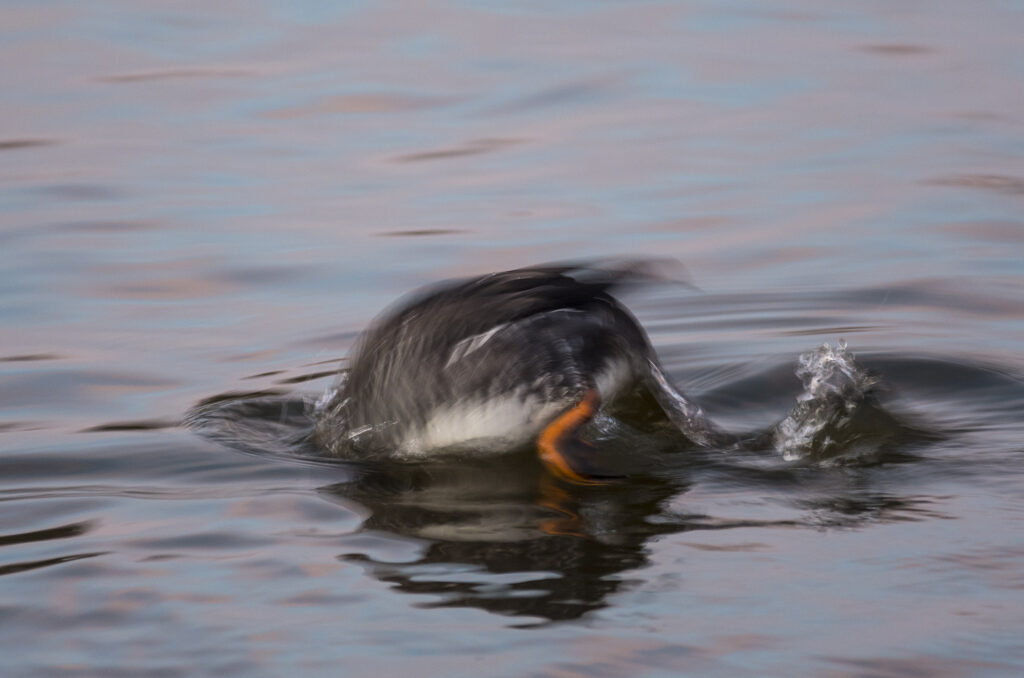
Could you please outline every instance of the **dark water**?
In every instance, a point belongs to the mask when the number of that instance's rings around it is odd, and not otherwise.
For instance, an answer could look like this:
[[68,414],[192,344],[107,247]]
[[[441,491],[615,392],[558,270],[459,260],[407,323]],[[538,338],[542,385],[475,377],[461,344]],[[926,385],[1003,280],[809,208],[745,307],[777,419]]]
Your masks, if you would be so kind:
[[[1024,231],[1024,6],[1017,2],[491,3],[141,3],[6,2],[0,9],[0,600],[4,675],[846,676],[1012,676],[1024,671]],[[613,455],[631,471],[629,483],[577,488],[550,481],[529,454],[421,465],[356,465],[326,458],[294,440],[362,327],[395,297],[426,282],[550,260],[625,253],[677,257],[700,290],[665,285],[625,299],[644,324],[673,379],[728,430],[764,430],[792,410],[802,392],[798,356],[845,339],[860,368],[880,379],[870,408],[846,430],[842,455],[783,455],[773,448],[718,455],[651,432],[606,430]],[[213,439],[183,425],[198,409],[221,414]]]

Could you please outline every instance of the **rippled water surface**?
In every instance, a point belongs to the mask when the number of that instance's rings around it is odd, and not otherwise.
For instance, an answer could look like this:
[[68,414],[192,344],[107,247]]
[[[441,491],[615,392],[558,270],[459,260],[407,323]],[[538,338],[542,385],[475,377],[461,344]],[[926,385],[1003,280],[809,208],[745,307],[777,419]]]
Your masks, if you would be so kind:
[[[142,3],[5,2],[0,8],[0,576],[0,639],[6,675],[698,676],[1010,676],[1024,673],[1024,12],[1021,2],[711,2]],[[668,284],[623,297],[647,329],[671,378],[727,430],[763,431],[792,411],[802,393],[799,356],[841,341],[876,384],[868,407],[844,433],[842,455],[704,451],[656,432],[602,427],[611,458],[629,470],[627,483],[583,488],[551,480],[529,453],[421,464],[346,464],[301,441],[312,402],[331,385],[357,335],[386,304],[423,283],[551,260],[629,254],[678,258],[697,289]]]

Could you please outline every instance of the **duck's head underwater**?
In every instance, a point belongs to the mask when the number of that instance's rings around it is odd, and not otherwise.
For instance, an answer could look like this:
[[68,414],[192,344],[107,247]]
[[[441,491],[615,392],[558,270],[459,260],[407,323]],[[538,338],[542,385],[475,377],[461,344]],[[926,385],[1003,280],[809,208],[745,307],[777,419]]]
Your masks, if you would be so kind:
[[452,450],[479,453],[532,446],[546,467],[559,478],[586,485],[611,481],[592,464],[593,448],[577,436],[583,426],[624,396],[647,391],[672,423],[692,442],[705,447],[725,444],[731,438],[714,427],[699,407],[682,395],[668,380],[641,324],[611,293],[625,285],[655,281],[656,261],[546,265],[445,282],[419,291],[384,313],[358,340],[341,383],[317,404],[317,438],[335,453],[364,457],[417,459]]

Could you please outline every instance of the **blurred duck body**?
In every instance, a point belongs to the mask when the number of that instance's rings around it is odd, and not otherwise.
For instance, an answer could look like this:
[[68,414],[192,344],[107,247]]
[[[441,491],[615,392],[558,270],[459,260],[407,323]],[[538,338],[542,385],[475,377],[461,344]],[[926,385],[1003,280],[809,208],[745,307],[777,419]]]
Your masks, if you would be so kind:
[[363,334],[350,358],[346,379],[319,406],[318,432],[321,440],[337,452],[416,459],[447,448],[483,453],[535,444],[542,460],[558,476],[578,483],[601,482],[600,475],[587,466],[587,445],[576,436],[581,427],[618,398],[639,388],[648,389],[671,421],[697,444],[713,444],[718,435],[699,409],[675,389],[665,377],[648,338],[636,319],[610,294],[617,286],[651,279],[646,262],[633,262],[617,266],[557,265],[512,270],[432,286],[397,304]]

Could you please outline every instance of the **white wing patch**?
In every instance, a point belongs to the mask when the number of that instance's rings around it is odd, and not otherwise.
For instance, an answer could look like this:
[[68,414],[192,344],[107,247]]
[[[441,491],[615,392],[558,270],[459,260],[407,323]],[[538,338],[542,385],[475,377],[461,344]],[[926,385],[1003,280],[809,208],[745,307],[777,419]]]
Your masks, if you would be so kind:
[[462,359],[471,353],[477,350],[485,344],[498,332],[508,326],[508,323],[502,323],[482,333],[465,338],[457,343],[445,365],[445,369],[449,367],[454,363]]

